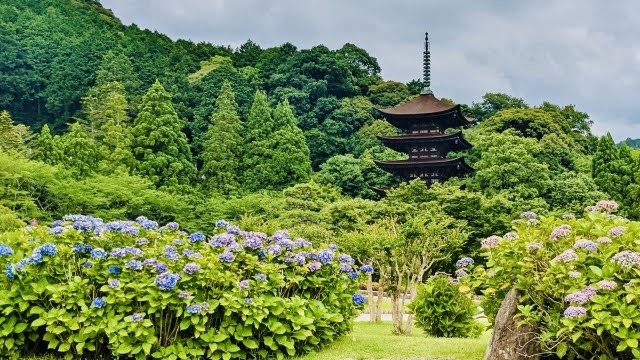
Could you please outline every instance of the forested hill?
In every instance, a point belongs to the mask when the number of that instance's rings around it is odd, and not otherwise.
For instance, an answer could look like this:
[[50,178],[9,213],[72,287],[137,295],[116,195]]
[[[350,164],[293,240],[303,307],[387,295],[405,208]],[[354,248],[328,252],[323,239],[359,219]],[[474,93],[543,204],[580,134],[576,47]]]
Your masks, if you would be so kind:
[[184,130],[192,141],[195,155],[202,150],[202,135],[215,108],[214,104],[224,78],[231,81],[241,118],[247,117],[256,89],[266,90],[272,106],[286,98],[294,110],[300,127],[305,133],[315,167],[334,154],[347,152],[349,137],[364,124],[372,123],[373,107],[394,105],[417,91],[417,85],[412,88],[402,84],[381,82],[379,64],[364,50],[350,43],[335,51],[321,45],[303,51],[288,43],[276,48],[263,49],[249,40],[236,50],[226,46],[180,40],[174,41],[159,33],[139,29],[136,25],[125,26],[109,11],[102,8],[98,2],[87,0],[17,0],[0,6],[0,41],[1,47],[0,109],[7,109],[15,120],[37,130],[46,122],[54,133],[61,133],[72,119],[87,117],[81,111],[81,100],[96,83],[99,71],[124,84],[133,108],[132,116],[143,94],[156,79],[171,93],[179,117],[186,121]]
[[632,148],[639,149],[640,149],[640,139],[634,139],[628,138],[616,145],[621,146],[623,143]]

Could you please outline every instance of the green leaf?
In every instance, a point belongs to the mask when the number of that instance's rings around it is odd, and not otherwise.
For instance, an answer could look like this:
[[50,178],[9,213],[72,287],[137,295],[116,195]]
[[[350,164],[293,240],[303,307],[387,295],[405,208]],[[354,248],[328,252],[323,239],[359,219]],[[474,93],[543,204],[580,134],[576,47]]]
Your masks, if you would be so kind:
[[593,273],[599,277],[602,277],[602,272],[601,268],[592,265],[590,268]]
[[14,339],[12,338],[7,338],[5,341],[5,345],[9,351],[10,350],[13,348],[14,344]]
[[59,352],[66,352],[70,350],[71,346],[71,344],[67,342],[65,342],[60,345],[58,349]]
[[245,339],[241,342],[249,349],[254,349],[258,348],[258,344],[255,340],[251,339]]
[[25,323],[20,323],[16,325],[14,329],[14,333],[21,333],[27,328],[27,324]]
[[557,346],[556,350],[556,354],[559,358],[563,358],[565,355],[567,351],[567,344],[565,343],[561,343]]
[[638,346],[638,340],[633,338],[631,338],[626,340],[627,345],[631,348],[637,348]]
[[145,354],[149,354],[151,350],[152,346],[152,344],[148,343],[143,343],[142,346],[142,348]]

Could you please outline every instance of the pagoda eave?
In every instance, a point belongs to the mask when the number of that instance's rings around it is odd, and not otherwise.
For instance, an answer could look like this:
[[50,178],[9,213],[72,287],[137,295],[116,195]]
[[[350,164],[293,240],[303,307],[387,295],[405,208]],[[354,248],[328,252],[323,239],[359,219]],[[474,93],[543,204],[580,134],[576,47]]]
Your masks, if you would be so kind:
[[377,165],[384,170],[390,172],[397,169],[416,168],[435,168],[439,167],[448,168],[455,167],[463,173],[470,173],[474,170],[465,161],[463,157],[460,157],[451,159],[423,160],[410,160],[412,159],[405,160],[389,161],[373,160]]
[[395,136],[382,136],[378,135],[377,138],[385,145],[392,148],[395,146],[407,144],[429,144],[442,142],[447,143],[453,142],[456,143],[454,147],[460,150],[464,150],[472,148],[472,145],[466,140],[461,132],[455,132],[457,133],[436,135],[428,134],[415,134]]

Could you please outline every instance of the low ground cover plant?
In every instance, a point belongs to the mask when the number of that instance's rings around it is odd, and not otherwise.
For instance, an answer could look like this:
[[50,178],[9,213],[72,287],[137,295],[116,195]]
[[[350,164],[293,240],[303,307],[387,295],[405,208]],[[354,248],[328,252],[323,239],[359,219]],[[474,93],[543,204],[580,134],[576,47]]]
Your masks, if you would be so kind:
[[[351,256],[339,252],[336,246],[329,244],[317,248],[304,239],[291,239],[287,231],[278,231],[271,235],[244,231],[223,221],[216,223],[218,230],[212,237],[199,232],[189,234],[181,231],[177,222],[162,226],[142,216],[132,221],[105,222],[89,216],[69,215],[49,226],[28,226],[24,230],[0,235],[0,264],[5,271],[0,281],[0,355],[17,359],[27,354],[60,353],[66,358],[112,356],[137,359],[154,358],[170,359],[283,357],[310,352],[348,332],[355,317],[365,300],[357,291],[361,273]],[[372,271],[366,265],[362,271]]]
[[600,201],[594,206],[586,207],[583,218],[568,214],[561,217],[538,217],[534,212],[525,212],[514,224],[515,231],[501,236],[493,236],[482,241],[482,247],[487,258],[486,265],[468,265],[460,280],[482,290],[486,298],[483,305],[491,320],[500,301],[511,287],[515,286],[520,293],[519,322],[533,325],[538,329],[541,352],[562,358],[577,359],[639,359],[640,313],[638,302],[640,293],[640,224],[614,215],[617,205],[614,201]]

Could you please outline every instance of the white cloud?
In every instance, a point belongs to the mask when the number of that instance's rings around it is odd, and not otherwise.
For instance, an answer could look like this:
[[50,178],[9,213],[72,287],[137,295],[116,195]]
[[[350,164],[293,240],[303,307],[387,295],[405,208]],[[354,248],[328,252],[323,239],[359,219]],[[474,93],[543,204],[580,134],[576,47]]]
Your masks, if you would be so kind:
[[640,13],[640,1],[620,0],[613,5],[599,0],[488,1],[460,0],[452,1],[398,0],[394,1],[284,0],[275,1],[247,0],[101,0],[104,6],[113,10],[124,22],[159,31],[173,38],[183,38],[236,47],[250,38],[265,48],[290,42],[302,49],[322,44],[335,49],[348,41],[365,49],[380,62],[385,79],[407,81],[421,77],[421,56],[424,31],[429,31],[432,48],[432,85],[437,95],[468,103],[479,100],[485,92],[498,91],[524,98],[529,104],[536,105],[546,100],[558,104],[575,104],[577,108],[590,114],[595,121],[594,131],[599,134],[609,131],[618,139],[640,136],[640,123],[634,118],[639,109],[636,98],[640,91],[640,29],[634,15]]

